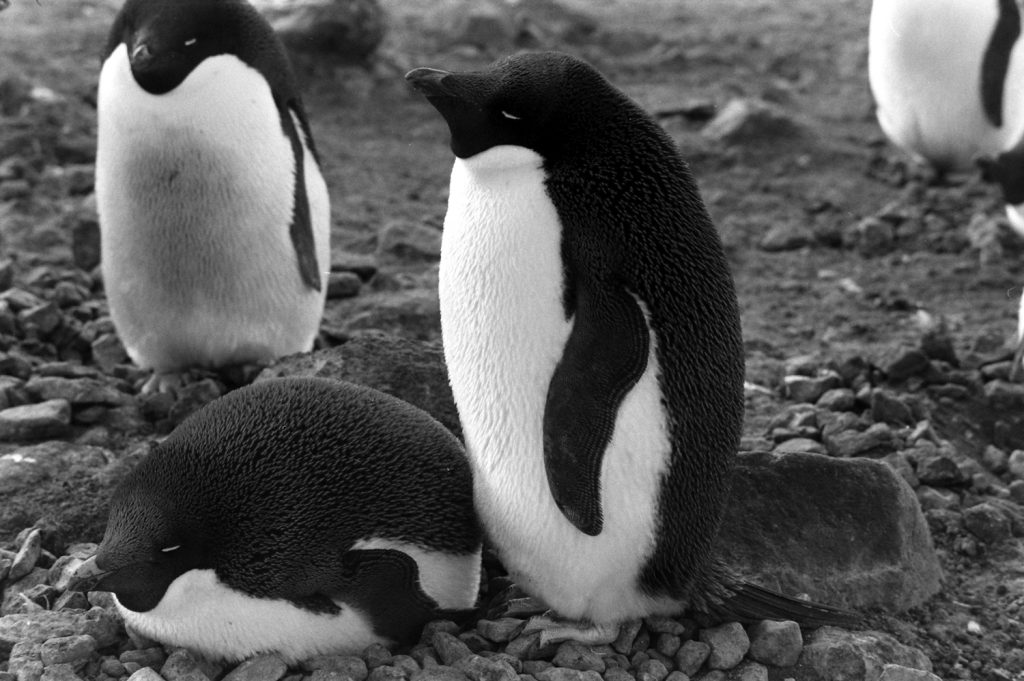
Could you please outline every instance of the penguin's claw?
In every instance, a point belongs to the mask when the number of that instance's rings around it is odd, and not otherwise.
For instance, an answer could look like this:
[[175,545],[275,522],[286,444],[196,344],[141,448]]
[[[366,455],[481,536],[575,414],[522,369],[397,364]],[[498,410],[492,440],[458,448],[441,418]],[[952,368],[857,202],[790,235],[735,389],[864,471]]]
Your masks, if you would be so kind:
[[182,386],[182,378],[180,373],[176,372],[154,372],[142,387],[140,391],[140,395],[147,395],[157,393],[174,393]]
[[571,640],[586,645],[593,645],[610,644],[618,638],[620,628],[619,624],[599,624],[573,621],[559,618],[550,611],[546,614],[531,618],[524,627],[523,633],[540,632],[540,647]]

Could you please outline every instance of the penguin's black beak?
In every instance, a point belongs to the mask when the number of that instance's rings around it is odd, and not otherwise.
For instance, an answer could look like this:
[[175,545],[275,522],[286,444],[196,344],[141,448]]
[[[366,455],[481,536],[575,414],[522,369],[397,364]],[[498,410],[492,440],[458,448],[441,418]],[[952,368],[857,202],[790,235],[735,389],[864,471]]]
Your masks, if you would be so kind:
[[435,97],[454,96],[454,93],[444,86],[444,79],[452,75],[450,72],[429,68],[418,68],[409,72],[405,75],[405,79],[417,90],[428,97]]
[[93,591],[100,591],[104,590],[101,585],[104,578],[111,574],[110,571],[101,570],[96,562],[96,557],[92,556],[79,566],[75,572],[68,586],[68,591],[78,591],[82,592]]

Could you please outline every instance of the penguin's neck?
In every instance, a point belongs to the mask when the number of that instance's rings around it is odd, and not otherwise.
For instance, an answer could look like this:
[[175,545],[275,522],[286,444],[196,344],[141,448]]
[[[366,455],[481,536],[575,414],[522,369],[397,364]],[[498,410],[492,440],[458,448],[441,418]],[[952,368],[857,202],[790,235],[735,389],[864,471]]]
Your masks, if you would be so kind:
[[[454,394],[475,465],[538,482],[532,487],[540,503],[551,504],[541,457],[543,412],[548,386],[572,326],[562,309],[563,269],[561,254],[562,232],[558,214],[545,189],[545,176],[540,155],[523,147],[499,146],[466,160],[457,159],[452,172],[449,205],[444,227],[439,282],[443,339]],[[497,437],[509,439],[501,443],[487,441]]]

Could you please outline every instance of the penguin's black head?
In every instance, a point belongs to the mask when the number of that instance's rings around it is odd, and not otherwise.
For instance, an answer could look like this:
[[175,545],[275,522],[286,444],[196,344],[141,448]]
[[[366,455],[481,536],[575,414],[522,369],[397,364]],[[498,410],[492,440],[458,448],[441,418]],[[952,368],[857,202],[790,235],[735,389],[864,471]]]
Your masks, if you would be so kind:
[[192,527],[187,513],[162,490],[150,486],[144,461],[125,480],[115,492],[105,533],[96,555],[77,570],[70,589],[84,591],[108,591],[114,593],[123,607],[138,612],[146,612],[157,606],[171,583],[185,571],[209,567],[201,532]]
[[452,151],[460,158],[468,158],[498,145],[515,145],[532,149],[548,160],[578,146],[585,136],[594,134],[612,118],[629,109],[619,105],[626,99],[590,65],[572,56],[554,52],[518,54],[498,61],[483,71],[455,73],[420,67],[408,73],[405,78],[445,117],[450,129]]
[[284,59],[282,49],[269,25],[253,7],[243,0],[127,0],[114,22],[106,46],[105,59],[122,43],[126,45],[134,78],[141,88],[152,94],[164,94],[177,88],[198,65],[209,57],[224,54],[233,54],[260,71],[273,66],[282,67],[278,62]]

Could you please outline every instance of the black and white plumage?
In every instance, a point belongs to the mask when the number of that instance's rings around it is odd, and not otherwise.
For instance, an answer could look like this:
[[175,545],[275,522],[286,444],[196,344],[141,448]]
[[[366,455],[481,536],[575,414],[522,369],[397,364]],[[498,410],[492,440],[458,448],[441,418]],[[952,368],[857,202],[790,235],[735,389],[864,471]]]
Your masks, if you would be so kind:
[[604,637],[622,621],[653,614],[676,614],[689,607],[753,616],[797,603],[734,581],[711,557],[742,425],[744,363],[737,303],[723,249],[688,169],[669,138],[650,117],[586,63],[562,53],[517,54],[471,74],[417,68],[406,77],[448,121],[455,158],[443,235],[439,285],[444,350],[474,474],[475,500],[482,524],[514,579],[561,617],[593,623]]
[[268,361],[282,355],[311,349],[318,330],[326,292],[325,272],[329,267],[330,208],[328,196],[305,113],[284,49],[265,20],[244,0],[126,0],[110,31],[99,82],[96,188],[101,230],[102,270],[113,321],[133,361],[156,372],[147,389],[172,386],[181,370]]
[[235,660],[274,651],[290,662],[320,654],[357,652],[370,643],[413,643],[425,621],[473,607],[479,584],[481,537],[473,507],[470,469],[458,440],[422,410],[370,388],[324,379],[272,379],[227,394],[187,419],[125,478],[114,494],[107,529],[96,555],[78,570],[73,588],[112,591],[128,626],[165,644],[185,646],[212,658]]

